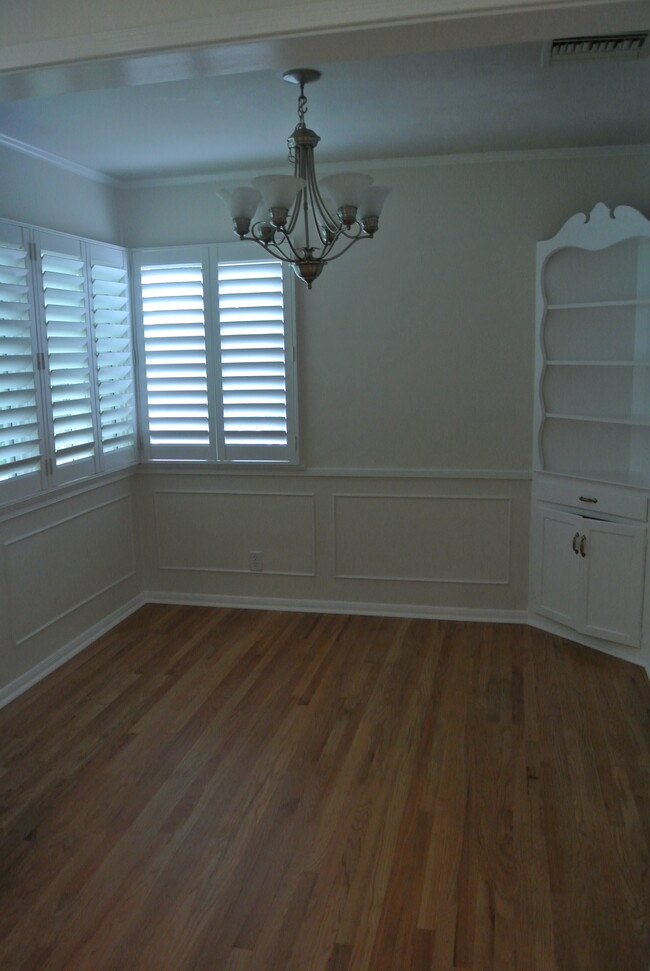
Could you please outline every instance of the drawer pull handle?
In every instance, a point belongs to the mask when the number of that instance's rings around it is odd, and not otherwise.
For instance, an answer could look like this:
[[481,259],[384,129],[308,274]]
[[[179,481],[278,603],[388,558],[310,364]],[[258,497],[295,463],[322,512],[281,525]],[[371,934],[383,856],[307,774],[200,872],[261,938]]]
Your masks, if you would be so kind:
[[586,557],[585,545],[586,547],[586,536],[582,535],[580,542],[579,550],[582,557]]
[[597,504],[598,500],[597,498],[584,496],[580,496],[579,499],[581,502]]
[[579,532],[576,532],[573,537],[572,544],[573,551],[577,555],[579,551],[578,543],[580,536]]

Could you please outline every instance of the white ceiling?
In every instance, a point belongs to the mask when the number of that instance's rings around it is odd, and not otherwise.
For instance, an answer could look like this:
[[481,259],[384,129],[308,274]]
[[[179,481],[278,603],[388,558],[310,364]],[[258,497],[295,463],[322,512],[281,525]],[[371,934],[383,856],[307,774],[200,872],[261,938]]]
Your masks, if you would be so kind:
[[[308,123],[322,136],[317,158],[324,163],[457,153],[650,143],[650,59],[588,62],[543,66],[540,42],[474,49],[442,51],[308,65],[322,70],[322,80],[306,89],[309,99]],[[109,86],[45,96],[0,99],[0,135],[121,180],[208,174],[281,166],[286,158],[286,140],[296,121],[297,87],[283,83],[278,72],[266,71],[206,76],[149,84],[133,78],[109,79]]]

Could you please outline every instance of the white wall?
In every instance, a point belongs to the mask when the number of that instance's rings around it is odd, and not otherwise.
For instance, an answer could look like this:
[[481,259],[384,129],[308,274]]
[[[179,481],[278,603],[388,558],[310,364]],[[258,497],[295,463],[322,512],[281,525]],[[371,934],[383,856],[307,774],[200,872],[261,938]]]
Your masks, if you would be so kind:
[[0,510],[0,705],[86,644],[127,612],[138,596],[142,585],[139,569],[139,544],[134,515],[133,476],[126,476],[107,483],[69,490],[54,499],[32,502],[27,507]]
[[[525,619],[529,484],[527,480],[423,476],[315,475],[243,475],[171,474],[163,470],[139,475],[139,517],[145,539],[143,568],[147,599],[188,602],[428,616]],[[263,573],[249,571],[249,551],[263,553]]]
[[112,243],[121,243],[116,188],[110,184],[91,178],[0,143],[0,216],[40,226]]
[[[141,590],[138,544],[133,517],[133,475],[127,475],[101,485],[93,483],[61,490],[56,497],[0,508],[0,703],[85,643],[125,611]],[[119,242],[120,231],[115,188],[0,144],[0,216],[108,242]]]
[[[530,157],[520,156],[394,165],[375,170],[377,180],[394,184],[376,240],[361,243],[339,262],[328,267],[309,293],[299,284],[298,317],[302,473],[289,475],[171,474],[163,467],[139,476],[139,514],[144,527],[144,581],[151,595],[163,599],[321,606],[327,609],[391,610],[429,615],[523,618],[526,610],[532,423],[535,242],[554,233],[575,210],[589,211],[598,200],[650,210],[648,154],[594,153]],[[130,246],[228,240],[231,226],[208,181],[128,189],[122,197],[122,225]],[[252,549],[264,552],[264,573],[250,573],[247,556]]]
[[[599,199],[613,206],[624,203],[646,210],[650,209],[649,155],[643,154],[587,154],[527,159],[523,157],[397,166],[375,170],[376,181],[393,185],[376,239],[357,244],[345,257],[327,267],[311,292],[298,285],[299,372],[301,391],[302,460],[309,468],[416,470],[489,470],[530,471],[531,452],[535,241],[553,235],[573,211],[589,211]],[[122,196],[122,220],[126,244],[132,246],[232,240],[230,222],[209,181],[128,190]]]

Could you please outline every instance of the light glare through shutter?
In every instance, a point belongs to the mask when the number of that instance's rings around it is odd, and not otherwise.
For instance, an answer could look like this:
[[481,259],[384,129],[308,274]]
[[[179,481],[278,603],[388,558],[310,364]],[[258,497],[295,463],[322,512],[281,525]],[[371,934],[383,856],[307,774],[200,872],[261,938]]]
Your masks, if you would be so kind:
[[218,272],[221,367],[225,446],[286,447],[287,443],[287,396],[282,264],[278,261],[256,262],[220,263]]
[[141,281],[149,439],[151,446],[207,446],[210,440],[205,335],[203,273],[201,263],[141,266]]
[[128,283],[126,268],[96,264],[91,266],[91,284],[93,304],[93,315],[102,448],[104,455],[135,447],[135,421]]
[[54,442],[56,467],[87,458],[92,458],[95,451],[87,308],[83,260],[66,255],[41,250],[41,267]]
[[41,454],[35,381],[33,337],[33,318],[30,307],[29,262],[26,248],[19,244],[13,245],[0,242],[0,481],[39,471]]

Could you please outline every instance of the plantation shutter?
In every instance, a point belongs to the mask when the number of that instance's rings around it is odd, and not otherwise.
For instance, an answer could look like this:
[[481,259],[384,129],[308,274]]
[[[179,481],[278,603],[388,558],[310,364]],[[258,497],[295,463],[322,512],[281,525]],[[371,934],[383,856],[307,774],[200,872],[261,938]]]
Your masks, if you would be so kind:
[[136,458],[135,404],[132,341],[129,306],[129,285],[125,251],[117,248],[92,244],[88,248],[93,329],[101,443],[104,469],[109,469],[134,462]]
[[293,345],[287,323],[285,286],[283,264],[276,260],[251,260],[236,262],[218,262],[218,283],[220,373],[223,416],[223,458],[232,461],[291,461],[295,455],[295,440],[290,413],[289,390],[293,368]]
[[141,413],[147,418],[145,458],[231,462],[293,462],[297,461],[295,331],[293,304],[293,276],[284,264],[259,255],[259,247],[242,244],[211,245],[140,250],[133,253],[136,329],[140,352]]
[[148,453],[151,458],[210,459],[213,451],[209,406],[205,316],[204,268],[201,254],[194,260],[186,250],[184,260],[167,262],[147,260],[146,254],[138,254],[139,278],[141,293],[139,304],[143,337],[148,433]]
[[36,236],[40,260],[43,312],[46,342],[47,373],[49,386],[51,429],[54,453],[54,479],[57,484],[95,472],[96,436],[94,410],[94,378],[92,366],[86,279],[86,264],[82,254],[82,244],[74,238],[39,232]]
[[38,490],[41,486],[41,459],[43,451],[39,420],[40,414],[36,368],[37,350],[27,229],[0,222],[0,480],[3,498],[11,498]]

